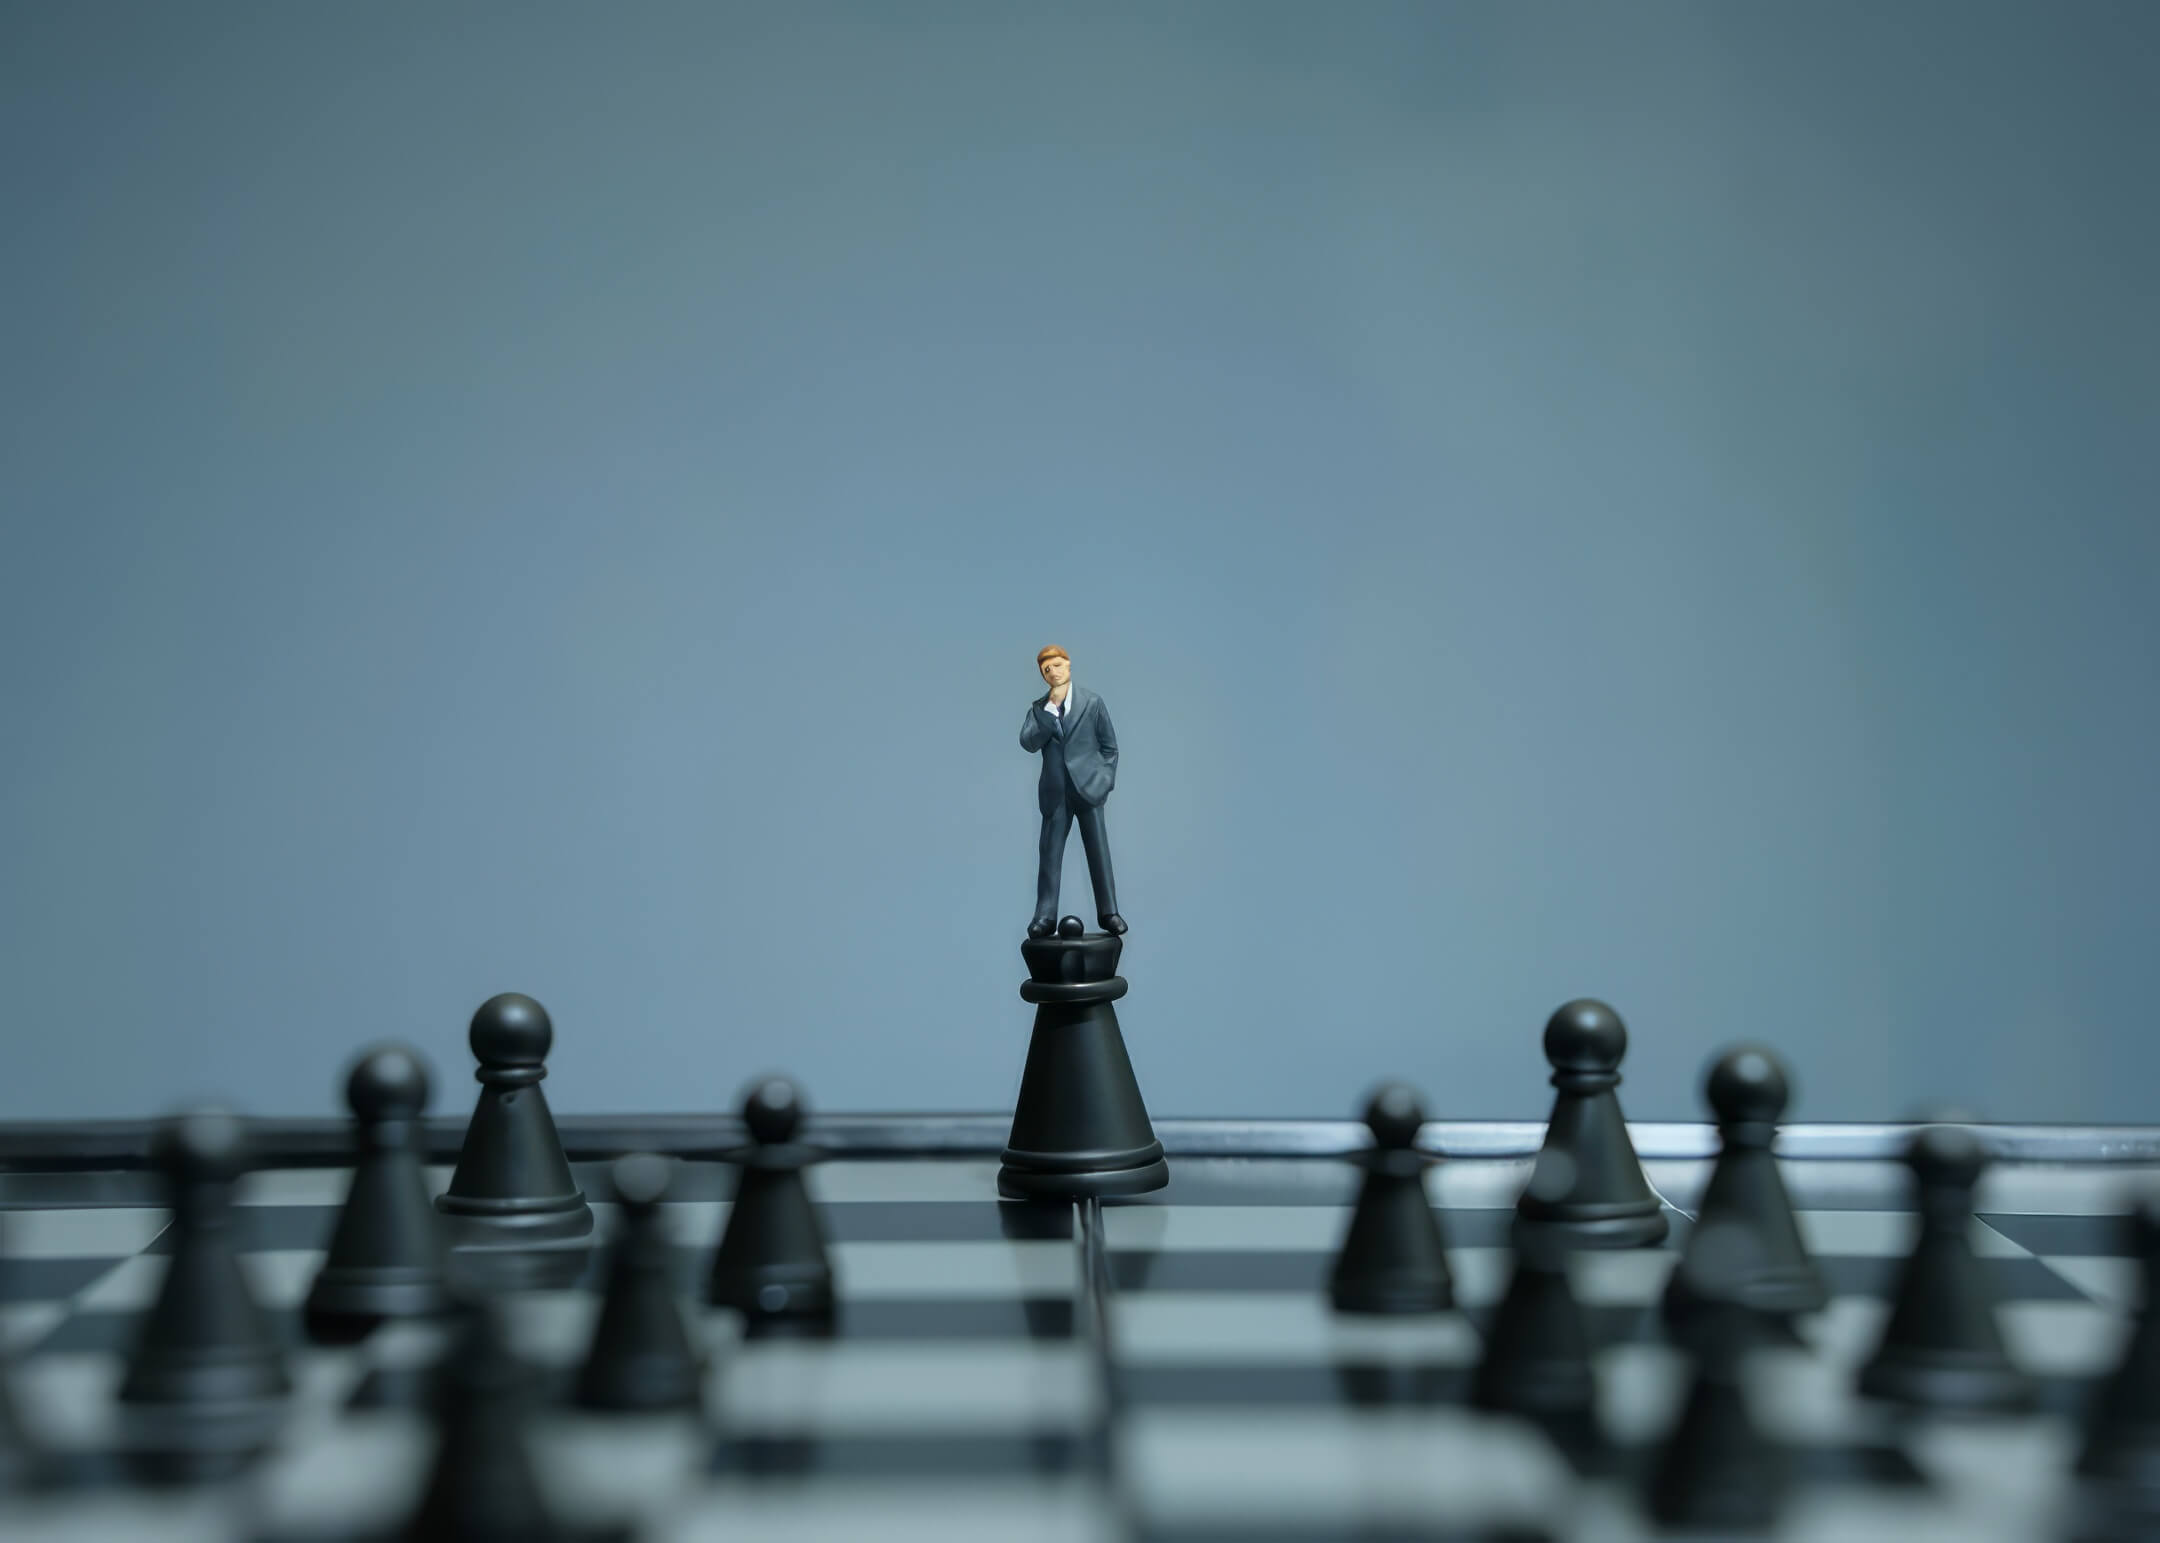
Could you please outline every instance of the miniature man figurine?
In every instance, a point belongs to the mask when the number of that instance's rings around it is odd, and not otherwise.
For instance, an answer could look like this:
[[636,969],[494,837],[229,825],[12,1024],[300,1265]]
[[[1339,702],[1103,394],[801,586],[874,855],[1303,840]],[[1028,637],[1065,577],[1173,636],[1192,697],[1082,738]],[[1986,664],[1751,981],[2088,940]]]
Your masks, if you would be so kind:
[[1055,644],[1040,651],[1036,663],[1050,691],[1031,705],[1019,735],[1023,749],[1043,755],[1038,791],[1042,819],[1036,906],[1027,934],[1036,939],[1056,931],[1059,889],[1066,840],[1073,821],[1078,822],[1092,882],[1100,926],[1107,933],[1122,935],[1128,927],[1117,911],[1103,806],[1115,783],[1118,749],[1108,714],[1098,694],[1071,684],[1069,655]]

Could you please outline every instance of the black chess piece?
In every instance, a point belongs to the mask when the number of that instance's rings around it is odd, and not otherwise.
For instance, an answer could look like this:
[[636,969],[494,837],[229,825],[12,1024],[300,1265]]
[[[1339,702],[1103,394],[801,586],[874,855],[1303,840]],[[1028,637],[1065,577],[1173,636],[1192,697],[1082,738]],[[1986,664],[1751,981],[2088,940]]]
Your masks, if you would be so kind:
[[2160,1535],[2160,1193],[2142,1195],[2125,1221],[2132,1250],[2139,1262],[2142,1294],[2130,1334],[2116,1366],[2097,1391],[2087,1415],[2077,1472],[2114,1490],[2118,1504],[2153,1522],[2152,1535]]
[[1439,1223],[1423,1187],[1427,1159],[1414,1149],[1425,1116],[1416,1091],[1398,1082],[1379,1087],[1370,1097],[1363,1118],[1374,1139],[1374,1149],[1358,1156],[1365,1171],[1359,1195],[1333,1267],[1329,1286],[1334,1307],[1347,1313],[1408,1314],[1443,1311],[1453,1306],[1452,1279]]
[[422,1499],[398,1536],[400,1543],[562,1543],[564,1533],[552,1516],[536,1478],[528,1445],[527,1412],[533,1403],[534,1377],[511,1351],[494,1302],[476,1297],[461,1304],[461,1328],[441,1375],[436,1409],[440,1438]]
[[[1772,1147],[1778,1120],[1789,1102],[1789,1083],[1776,1057],[1764,1047],[1740,1044],[1715,1058],[1706,1077],[1705,1098],[1717,1121],[1722,1147],[1698,1207],[1697,1230],[1714,1222],[1744,1226],[1754,1233],[1759,1255],[1758,1266],[1744,1283],[1748,1306],[1758,1314],[1780,1319],[1823,1309],[1829,1299],[1825,1282],[1805,1247]],[[1696,1305],[1690,1293],[1691,1272],[1675,1268],[1662,1301],[1666,1320],[1683,1333]]]
[[291,1386],[278,1338],[241,1270],[234,1233],[233,1186],[250,1165],[249,1138],[242,1120],[222,1110],[201,1109],[167,1120],[157,1132],[151,1153],[169,1196],[172,1250],[157,1300],[144,1319],[118,1395],[123,1408],[123,1441],[146,1477],[190,1481],[224,1477],[261,1449],[272,1436]]
[[1127,992],[1127,982],[1116,974],[1123,940],[1113,933],[1086,934],[1078,917],[1065,917],[1056,938],[1029,938],[1021,948],[1031,976],[1020,988],[1022,998],[1037,1008],[1007,1146],[1002,1153],[997,1187],[1004,1198],[1066,1200],[1138,1194],[1166,1186],[1169,1167],[1146,1110],[1112,1004]]
[[354,1118],[357,1158],[352,1180],[325,1259],[308,1296],[305,1315],[310,1336],[327,1343],[352,1342],[386,1319],[430,1316],[446,1312],[451,1304],[446,1282],[448,1248],[444,1224],[429,1198],[423,1164],[420,1121],[429,1097],[429,1073],[419,1053],[403,1045],[385,1044],[364,1051],[350,1070],[345,1093]]
[[1909,1143],[1906,1160],[1915,1177],[1920,1217],[1919,1232],[1899,1277],[1891,1313],[1876,1352],[1862,1370],[1857,1386],[1863,1395],[1925,1409],[1979,1413],[2021,1410],[2032,1405],[2033,1385],[2009,1360],[1996,1318],[1995,1292],[1969,1241],[1975,1187],[1989,1160],[1985,1149],[1970,1129],[1938,1124],[1920,1130]]
[[[12,1389],[15,1357],[11,1348],[0,1343],[0,1495],[31,1485],[43,1469],[42,1454],[30,1435]],[[7,1290],[17,1283],[9,1277],[16,1273],[6,1247],[7,1215],[0,1211],[0,1300],[15,1300],[14,1292]]]
[[806,1185],[805,1170],[819,1154],[796,1139],[804,1110],[800,1091],[786,1079],[772,1078],[752,1086],[744,1100],[742,1117],[754,1144],[732,1155],[740,1167],[737,1189],[709,1275],[706,1298],[712,1305],[735,1308],[754,1319],[814,1319],[830,1315],[835,1305],[834,1278],[822,1223]]
[[1740,1221],[1712,1219],[1695,1227],[1690,1249],[1679,1267],[1689,1274],[1688,1296],[1696,1303],[1695,1370],[1683,1410],[1657,1459],[1648,1483],[1647,1510],[1662,1526],[1727,1533],[1757,1532],[1772,1526],[1782,1506],[1787,1472],[1782,1453],[1763,1435],[1752,1416],[1744,1378],[1746,1359],[1757,1336],[1745,1298],[1768,1265],[1753,1229]]
[[611,1184],[624,1216],[605,1295],[576,1390],[576,1402],[587,1407],[611,1410],[659,1411],[696,1408],[700,1402],[704,1367],[694,1351],[671,1275],[672,1245],[661,1204],[673,1183],[675,1166],[671,1159],[648,1153],[624,1156],[611,1166]]
[[593,1212],[574,1180],[539,1081],[546,1076],[545,1060],[552,1045],[552,1023],[541,1004],[519,993],[503,993],[482,1004],[471,1021],[468,1041],[479,1064],[475,1076],[482,1086],[450,1184],[434,1203],[450,1221],[455,1244],[520,1245],[584,1238],[592,1232]]
[[1660,1199],[1649,1184],[1631,1142],[1615,1090],[1621,1079],[1617,1070],[1627,1048],[1626,1028],[1617,1014],[1601,1001],[1578,999],[1565,1004],[1550,1017],[1544,1031],[1544,1051],[1553,1071],[1550,1081],[1557,1091],[1543,1145],[1516,1212],[1525,1227],[1563,1233],[1563,1245],[1579,1248],[1628,1248],[1661,1243],[1669,1230]]
[[1560,1234],[1516,1227],[1513,1273],[1485,1334],[1485,1347],[1471,1386],[1470,1399],[1475,1407],[1539,1418],[1589,1421],[1595,1413],[1596,1382],[1587,1327],[1567,1271],[1567,1252]]

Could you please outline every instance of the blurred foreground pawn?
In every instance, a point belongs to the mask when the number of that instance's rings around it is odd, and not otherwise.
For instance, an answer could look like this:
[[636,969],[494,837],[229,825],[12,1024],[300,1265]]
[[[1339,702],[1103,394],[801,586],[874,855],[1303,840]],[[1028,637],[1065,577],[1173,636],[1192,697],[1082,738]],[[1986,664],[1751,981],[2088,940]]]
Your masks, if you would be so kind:
[[607,1410],[654,1411],[695,1408],[699,1403],[703,1369],[693,1348],[671,1276],[671,1243],[661,1205],[674,1179],[673,1160],[648,1153],[622,1157],[611,1166],[611,1183],[623,1215],[623,1228],[615,1247],[606,1293],[576,1389],[576,1401],[583,1406]]
[[1567,1271],[1567,1252],[1552,1233],[1518,1229],[1512,1276],[1485,1334],[1485,1347],[1469,1394],[1474,1407],[1536,1418],[1590,1420],[1594,1412],[1596,1387],[1588,1332]]
[[159,1295],[144,1320],[120,1389],[124,1443],[147,1478],[191,1481],[227,1477],[268,1443],[291,1388],[277,1337],[241,1270],[234,1233],[234,1185],[249,1165],[247,1132],[240,1119],[224,1111],[200,1109],[162,1124],[151,1151],[169,1194],[173,1247]]
[[735,1308],[753,1319],[822,1318],[834,1308],[833,1276],[823,1228],[807,1188],[804,1170],[817,1158],[814,1149],[795,1142],[804,1111],[801,1096],[794,1083],[775,1077],[754,1085],[745,1098],[742,1116],[754,1144],[732,1156],[740,1166],[738,1186],[708,1280],[707,1299],[712,1305]]
[[[1760,1046],[1742,1045],[1727,1051],[1715,1059],[1706,1078],[1705,1099],[1717,1121],[1722,1147],[1700,1202],[1695,1236],[1712,1223],[1741,1226],[1753,1234],[1761,1259],[1746,1284],[1749,1308],[1777,1319],[1822,1309],[1829,1299],[1824,1280],[1807,1253],[1772,1148],[1778,1120],[1789,1102],[1788,1082],[1774,1055]],[[1695,1315],[1690,1272],[1675,1268],[1662,1301],[1667,1322],[1682,1330]]]
[[[12,1347],[0,1338],[0,1496],[27,1486],[35,1480],[41,1465],[39,1450],[29,1434],[12,1389],[14,1357]],[[16,1283],[7,1277],[13,1265],[6,1251],[6,1214],[0,1212],[0,1300],[15,1301],[17,1297],[11,1289]]]
[[1746,1361],[1756,1333],[1746,1301],[1768,1264],[1751,1229],[1742,1223],[1712,1221],[1698,1225],[1681,1268],[1689,1273],[1688,1294],[1696,1304],[1695,1371],[1682,1413],[1659,1456],[1649,1484],[1646,1509],[1663,1526],[1738,1534],[1769,1528],[1780,1510],[1786,1474],[1781,1452],[1764,1437],[1751,1414],[1745,1384]]
[[1969,1239],[1976,1183],[1989,1161],[1980,1141],[1968,1130],[1948,1125],[1923,1127],[1911,1140],[1906,1160],[1915,1175],[1920,1226],[1913,1248],[1902,1268],[1891,1312],[1878,1348],[1861,1373],[1857,1387],[1863,1395],[1929,1410],[1972,1413],[2021,1410],[2032,1402],[2033,1387],[2008,1358],[1996,1316],[1996,1294],[1981,1261],[1974,1256]]
[[1345,1313],[1406,1314],[1443,1311],[1453,1306],[1452,1280],[1436,1215],[1426,1196],[1423,1179],[1428,1160],[1414,1149],[1425,1110],[1413,1089],[1391,1082],[1373,1092],[1362,1116],[1375,1141],[1372,1151],[1358,1155],[1365,1172],[1357,1201],[1333,1267],[1329,1289],[1334,1306]]
[[323,1265],[307,1298],[305,1317],[310,1336],[327,1343],[350,1343],[386,1319],[428,1316],[446,1312],[451,1302],[444,1282],[448,1252],[443,1223],[428,1195],[420,1146],[420,1119],[429,1097],[429,1076],[419,1053],[401,1045],[381,1045],[363,1053],[350,1072],[345,1093],[355,1121],[357,1156],[353,1177]]
[[1626,1248],[1656,1244],[1666,1237],[1668,1226],[1658,1195],[1651,1189],[1632,1144],[1615,1090],[1627,1044],[1626,1028],[1612,1008],[1592,999],[1576,999],[1556,1010],[1544,1029],[1544,1051],[1553,1071],[1550,1081],[1557,1091],[1543,1146],[1517,1208],[1518,1219],[1528,1227],[1560,1234],[1565,1245],[1579,1248]]
[[533,1377],[509,1350],[496,1306],[482,1298],[463,1308],[461,1329],[443,1373],[438,1448],[419,1507],[398,1536],[401,1543],[559,1543],[564,1535],[551,1518],[536,1479],[527,1441],[527,1411],[533,1400]]
[[2142,1197],[2127,1221],[2142,1280],[2142,1297],[2122,1358],[2096,1395],[2088,1413],[2078,1473],[2110,1488],[2117,1505],[2151,1524],[2148,1536],[2160,1536],[2160,1195]]
[[1054,937],[1028,937],[1020,946],[1030,974],[1019,994],[1037,1008],[1010,1132],[998,1176],[998,1193],[1005,1198],[1063,1200],[1139,1194],[1168,1184],[1168,1168],[1134,1074],[1113,1003],[1127,992],[1127,983],[1117,972],[1123,940],[1114,933],[1085,934],[1078,918],[1066,917]]
[[592,1211],[575,1183],[539,1082],[546,1076],[545,1060],[552,1044],[552,1024],[541,1004],[520,993],[502,993],[483,1003],[470,1022],[469,1043],[479,1064],[475,1076],[482,1086],[449,1187],[434,1203],[451,1221],[454,1243],[519,1246],[586,1237],[593,1227]]

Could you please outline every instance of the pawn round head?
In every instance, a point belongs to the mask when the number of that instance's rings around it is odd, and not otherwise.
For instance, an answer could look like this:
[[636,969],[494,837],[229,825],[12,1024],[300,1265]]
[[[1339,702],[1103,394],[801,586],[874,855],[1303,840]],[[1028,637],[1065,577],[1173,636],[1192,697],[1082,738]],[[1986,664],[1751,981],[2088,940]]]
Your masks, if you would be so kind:
[[1555,1070],[1601,1073],[1616,1071],[1627,1049],[1627,1029],[1614,1009],[1595,999],[1576,999],[1563,1005],[1551,1015],[1544,1029],[1543,1043],[1545,1055]]
[[182,1183],[235,1181],[250,1165],[250,1143],[245,1122],[227,1110],[207,1107],[181,1112],[161,1124],[153,1141],[152,1158],[159,1168],[171,1178]]
[[763,1146],[790,1142],[798,1131],[805,1111],[800,1090],[787,1078],[773,1077],[756,1082],[745,1094],[742,1106],[742,1117],[753,1140]]
[[1422,1101],[1414,1089],[1402,1082],[1388,1082],[1375,1089],[1366,1104],[1362,1118],[1373,1137],[1376,1146],[1383,1150],[1408,1150],[1414,1147],[1417,1135],[1425,1120],[1425,1112]]
[[417,1119],[426,1107],[430,1094],[430,1080],[426,1063],[416,1051],[405,1045],[392,1043],[373,1046],[358,1056],[346,1080],[346,1098],[354,1116],[364,1123]]
[[1989,1155],[1981,1139],[1971,1130],[1960,1125],[1933,1124],[1914,1133],[1905,1159],[1922,1186],[1972,1188],[1988,1165]]
[[610,1181],[617,1199],[634,1210],[651,1208],[665,1198],[674,1180],[675,1164],[670,1158],[654,1153],[635,1153],[618,1158],[610,1167]]
[[1745,1044],[1731,1047],[1713,1060],[1705,1080],[1705,1099],[1719,1124],[1776,1123],[1789,1103],[1789,1082],[1777,1058],[1761,1045]]
[[1085,928],[1081,917],[1069,915],[1061,919],[1058,925],[1058,935],[1064,939],[1078,939],[1084,935]]
[[552,1046],[552,1023],[546,1011],[537,1001],[520,993],[503,993],[489,999],[474,1013],[469,1030],[469,1042],[474,1056],[483,1066],[527,1066],[543,1064]]

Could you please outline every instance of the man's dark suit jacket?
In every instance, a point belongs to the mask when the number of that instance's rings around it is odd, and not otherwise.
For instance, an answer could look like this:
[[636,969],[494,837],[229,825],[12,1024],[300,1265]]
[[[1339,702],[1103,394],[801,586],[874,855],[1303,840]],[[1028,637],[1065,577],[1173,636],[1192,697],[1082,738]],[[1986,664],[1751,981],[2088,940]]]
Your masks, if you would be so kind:
[[1099,807],[1114,789],[1118,750],[1110,719],[1098,695],[1076,683],[1070,687],[1062,737],[1048,708],[1048,694],[1033,703],[1021,727],[1020,744],[1029,752],[1045,750],[1038,787],[1039,807],[1044,816],[1052,814],[1064,798],[1064,782],[1068,778],[1081,803]]

